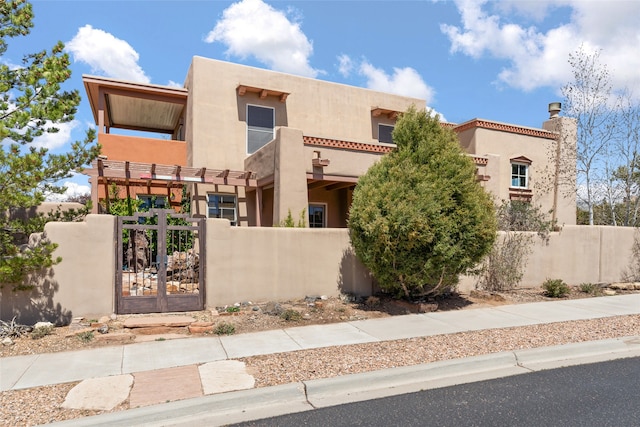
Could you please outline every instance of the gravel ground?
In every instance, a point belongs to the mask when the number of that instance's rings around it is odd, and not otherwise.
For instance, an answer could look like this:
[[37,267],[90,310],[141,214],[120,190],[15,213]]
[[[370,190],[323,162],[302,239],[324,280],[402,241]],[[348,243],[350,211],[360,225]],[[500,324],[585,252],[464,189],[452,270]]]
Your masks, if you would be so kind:
[[[243,358],[250,372],[256,378],[256,388],[319,378],[323,378],[382,369],[519,349],[640,335],[640,314],[608,318],[489,330],[393,341],[326,348]],[[76,383],[64,384],[0,393],[0,426],[31,426],[99,414],[104,411],[89,411],[67,410],[60,407],[67,393]],[[299,305],[298,310],[313,314],[307,318],[307,323],[329,323],[357,318],[369,318],[400,314],[397,306],[383,308],[384,304],[376,310],[367,310],[353,304],[343,304],[328,300],[321,309],[303,304]],[[516,295],[499,296],[485,300],[469,298],[459,301],[450,300],[440,305],[442,309],[459,309],[542,300],[538,292],[533,292],[528,296],[521,292]],[[24,338],[26,344],[17,353],[24,354],[66,350],[80,346],[75,340],[64,337],[63,327],[54,336],[36,340]],[[256,316],[251,321],[248,314],[231,319],[238,322],[240,331],[247,332],[253,328],[259,330],[284,327],[280,319]],[[127,401],[113,411],[129,409]],[[586,297],[575,292],[571,298]],[[8,350],[4,348],[2,356],[8,356]],[[290,307],[296,307],[296,303],[290,303]],[[199,318],[208,317],[200,313]]]

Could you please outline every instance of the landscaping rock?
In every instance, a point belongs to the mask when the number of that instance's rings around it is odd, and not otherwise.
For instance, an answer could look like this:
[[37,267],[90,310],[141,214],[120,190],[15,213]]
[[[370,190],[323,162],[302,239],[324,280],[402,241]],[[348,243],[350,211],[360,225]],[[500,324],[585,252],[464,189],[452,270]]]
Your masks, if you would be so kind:
[[189,333],[194,334],[204,334],[202,333],[212,332],[214,328],[214,323],[212,322],[195,322],[188,326]]
[[113,334],[95,335],[93,340],[97,343],[104,344],[126,344],[131,342],[135,340],[136,336],[130,333],[115,333]]
[[53,323],[49,322],[36,322],[33,327],[34,329],[43,327],[48,328],[50,328],[54,326]]
[[265,306],[263,310],[264,313],[271,315],[277,316],[281,315],[284,310],[280,304],[276,302],[268,302]]
[[616,283],[613,283],[609,285],[609,289],[620,290],[635,290],[640,289],[640,282],[620,282]]
[[151,317],[132,317],[125,320],[123,324],[124,328],[136,328],[159,327],[165,326],[168,327],[183,327],[195,322],[196,319],[190,316],[153,316]]

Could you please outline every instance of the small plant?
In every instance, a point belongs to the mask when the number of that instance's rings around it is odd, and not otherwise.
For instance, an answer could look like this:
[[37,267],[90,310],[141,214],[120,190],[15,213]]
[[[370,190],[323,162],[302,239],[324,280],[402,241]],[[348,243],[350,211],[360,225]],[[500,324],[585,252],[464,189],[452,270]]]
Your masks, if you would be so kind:
[[229,306],[231,307],[227,307],[225,311],[228,313],[235,313],[240,311],[240,308],[236,306]]
[[569,287],[565,284],[563,280],[559,279],[547,279],[542,286],[545,291],[545,295],[549,297],[556,298],[561,298],[567,295],[570,291]]
[[598,295],[602,292],[601,291],[600,287],[596,284],[592,283],[582,283],[580,286],[580,290],[585,293],[593,295]]
[[88,343],[92,341],[94,338],[94,336],[93,331],[85,331],[77,334],[78,339],[82,342],[84,343]]
[[287,217],[278,224],[274,225],[277,227],[294,228],[306,228],[306,208],[301,211],[297,224],[294,220],[290,209],[289,208]]
[[32,327],[16,323],[16,319],[15,315],[11,321],[12,322],[8,322],[0,320],[0,337],[5,338],[5,337],[14,338],[20,337],[32,331]]
[[52,326],[40,326],[36,328],[34,328],[31,334],[31,338],[34,339],[40,339],[52,333],[54,329],[54,326],[50,325]]
[[302,317],[301,313],[296,310],[292,309],[287,309],[279,316],[286,321],[298,321],[302,319]]
[[380,298],[374,296],[370,296],[366,299],[365,303],[366,307],[371,308],[375,308],[380,306],[381,304]]
[[155,341],[165,341],[166,339],[162,337],[158,337],[160,338],[156,338]]
[[217,324],[213,330],[213,332],[217,335],[231,335],[235,333],[235,327],[233,324],[225,322],[221,322]]

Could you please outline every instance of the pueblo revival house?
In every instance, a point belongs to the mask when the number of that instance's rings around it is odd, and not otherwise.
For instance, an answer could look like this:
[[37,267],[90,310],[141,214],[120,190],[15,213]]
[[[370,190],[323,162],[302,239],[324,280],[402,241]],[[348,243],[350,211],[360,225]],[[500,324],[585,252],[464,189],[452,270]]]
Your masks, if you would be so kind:
[[[270,226],[278,224],[291,214],[296,223],[302,214],[309,227],[346,227],[351,198],[359,177],[384,154],[394,149],[392,133],[397,116],[412,105],[422,109],[426,100],[380,92],[194,56],[182,88],[144,84],[93,76],[82,77],[98,130],[98,141],[102,146],[102,155],[85,173],[90,175],[94,212],[107,209],[111,197],[132,197],[158,207],[179,206],[184,193],[191,197],[193,215],[212,218],[227,218],[234,226]],[[548,105],[551,116],[539,129],[474,118],[462,124],[444,123],[458,134],[461,146],[477,165],[477,180],[499,200],[520,200],[536,203],[545,211],[553,211],[558,224],[575,224],[575,193],[573,179],[561,179],[561,149],[575,143],[575,124],[569,119],[558,116],[559,102]]]

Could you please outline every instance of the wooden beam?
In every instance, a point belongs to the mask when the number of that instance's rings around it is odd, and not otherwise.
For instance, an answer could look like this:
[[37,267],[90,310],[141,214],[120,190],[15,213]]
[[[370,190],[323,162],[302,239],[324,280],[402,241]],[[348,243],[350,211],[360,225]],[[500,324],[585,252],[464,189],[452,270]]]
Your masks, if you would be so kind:
[[240,96],[244,96],[246,93],[247,87],[243,85],[242,85],[238,87],[238,95]]
[[331,184],[331,182],[329,181],[316,181],[311,183],[307,185],[308,190],[314,190],[316,189],[325,187]]
[[344,188],[348,188],[354,186],[354,183],[344,182],[339,182],[329,185],[328,184],[325,188],[326,191],[332,191],[339,190]]
[[259,97],[261,98],[259,99],[265,99],[268,95],[268,91],[265,89],[263,89],[260,93]]
[[280,97],[280,102],[282,103],[286,102],[286,100],[288,96],[288,94],[286,93],[282,93]]
[[261,227],[262,225],[262,189],[263,188],[260,187],[256,188],[256,226]]

